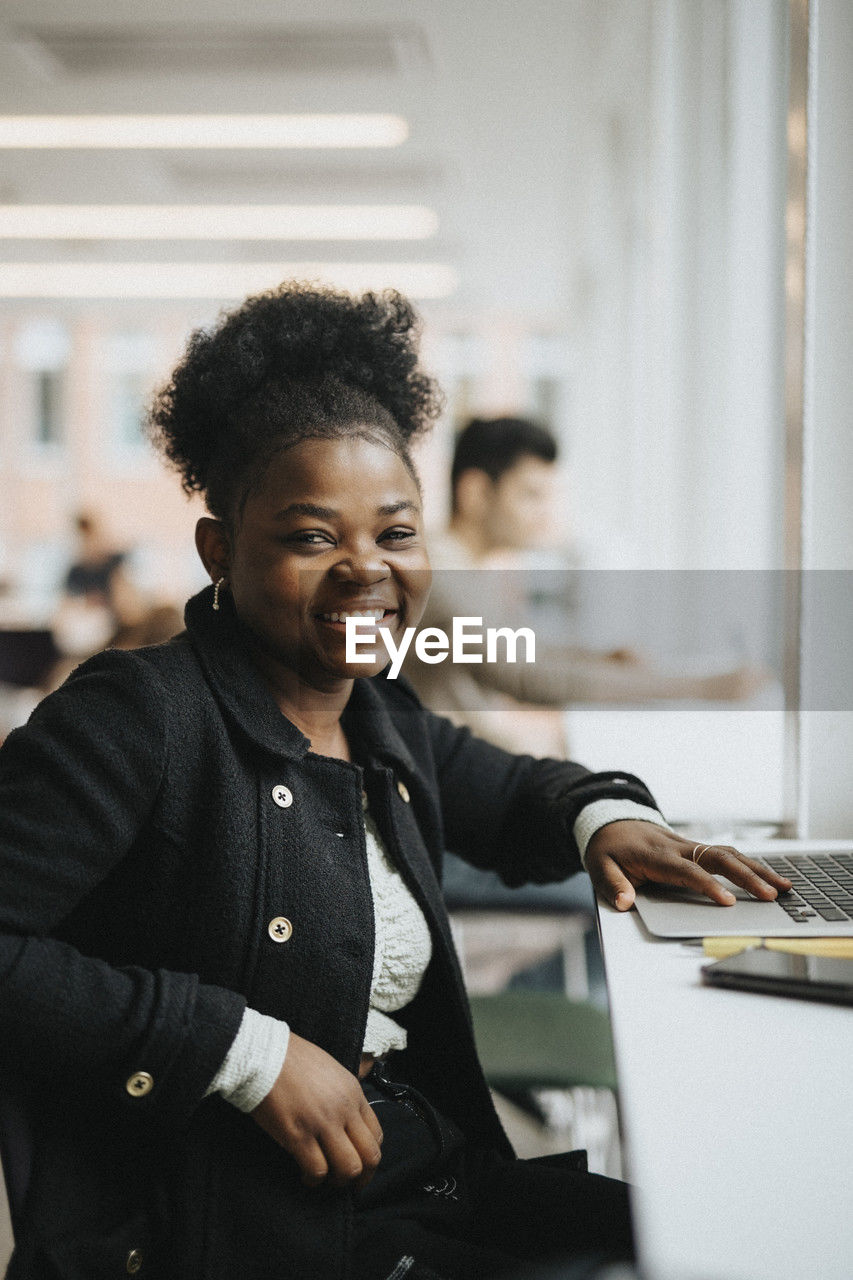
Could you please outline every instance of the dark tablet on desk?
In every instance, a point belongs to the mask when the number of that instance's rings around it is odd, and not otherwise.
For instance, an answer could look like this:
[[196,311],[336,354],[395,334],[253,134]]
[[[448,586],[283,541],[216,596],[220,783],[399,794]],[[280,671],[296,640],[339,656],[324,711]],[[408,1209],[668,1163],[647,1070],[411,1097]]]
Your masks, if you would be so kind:
[[853,958],[796,955],[756,946],[701,968],[702,979],[705,984],[853,1005]]

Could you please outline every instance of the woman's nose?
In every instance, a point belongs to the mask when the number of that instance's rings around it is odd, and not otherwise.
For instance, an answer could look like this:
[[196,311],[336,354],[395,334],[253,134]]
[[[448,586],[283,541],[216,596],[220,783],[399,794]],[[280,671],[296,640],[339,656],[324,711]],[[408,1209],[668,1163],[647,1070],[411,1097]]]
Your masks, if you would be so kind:
[[368,548],[354,548],[346,552],[332,567],[331,572],[338,581],[350,581],[359,585],[371,585],[383,580],[390,575],[390,571],[378,548],[373,545]]

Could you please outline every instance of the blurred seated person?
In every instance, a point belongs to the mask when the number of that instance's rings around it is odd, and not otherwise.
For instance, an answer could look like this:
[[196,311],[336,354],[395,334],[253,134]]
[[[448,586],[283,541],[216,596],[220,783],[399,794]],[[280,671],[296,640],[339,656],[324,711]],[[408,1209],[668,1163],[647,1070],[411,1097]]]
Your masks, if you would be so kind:
[[93,512],[82,512],[74,518],[79,541],[79,553],[66,572],[62,599],[53,622],[54,643],[62,656],[50,669],[41,686],[43,692],[49,692],[58,687],[81,661],[106,648],[132,649],[165,642],[183,629],[182,611],[170,603],[151,603],[140,594],[127,570],[128,553],[113,546],[106,536],[99,518]]
[[71,658],[87,656],[102,649],[119,629],[138,624],[144,615],[145,606],[127,571],[128,553],[116,547],[108,537],[99,517],[93,511],[82,511],[73,519],[78,542],[76,554],[65,575],[62,596],[53,624],[57,647]]
[[[544,425],[522,418],[473,419],[457,437],[451,471],[451,518],[447,530],[432,539],[429,550],[435,578],[421,627],[437,627],[451,635],[453,616],[482,616],[484,626],[530,626],[521,554],[543,546],[555,522],[556,439]],[[709,676],[664,675],[628,647],[604,652],[569,643],[543,644],[537,636],[536,661],[422,664],[410,651],[404,669],[425,704],[509,751],[537,756],[568,757],[563,710],[574,702],[632,703],[663,699],[727,700],[748,698],[767,681],[765,673],[748,666]]]

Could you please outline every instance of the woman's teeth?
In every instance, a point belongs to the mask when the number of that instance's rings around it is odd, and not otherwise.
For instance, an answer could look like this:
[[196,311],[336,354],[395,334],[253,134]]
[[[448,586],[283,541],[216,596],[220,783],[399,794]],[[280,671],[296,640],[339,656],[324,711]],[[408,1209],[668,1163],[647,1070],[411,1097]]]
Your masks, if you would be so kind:
[[381,621],[385,615],[385,609],[373,609],[371,610],[359,611],[355,610],[344,612],[339,612],[325,613],[320,615],[323,620],[334,622],[345,622],[347,618],[355,618],[370,619],[377,622]]

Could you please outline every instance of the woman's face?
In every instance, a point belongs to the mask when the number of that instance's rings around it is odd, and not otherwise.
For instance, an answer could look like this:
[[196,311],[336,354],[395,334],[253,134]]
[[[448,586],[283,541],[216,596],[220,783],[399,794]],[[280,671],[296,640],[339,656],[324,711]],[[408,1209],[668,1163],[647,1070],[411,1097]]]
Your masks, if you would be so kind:
[[331,689],[341,680],[374,675],[388,664],[388,656],[382,644],[360,646],[376,655],[370,664],[346,663],[344,618],[360,612],[389,630],[397,646],[406,627],[419,623],[430,585],[430,570],[424,542],[420,496],[415,483],[395,451],[375,438],[352,438],[304,441],[274,457],[260,485],[249,494],[233,534],[227,580],[240,620],[254,634],[264,664],[297,673],[305,683],[319,689]]

